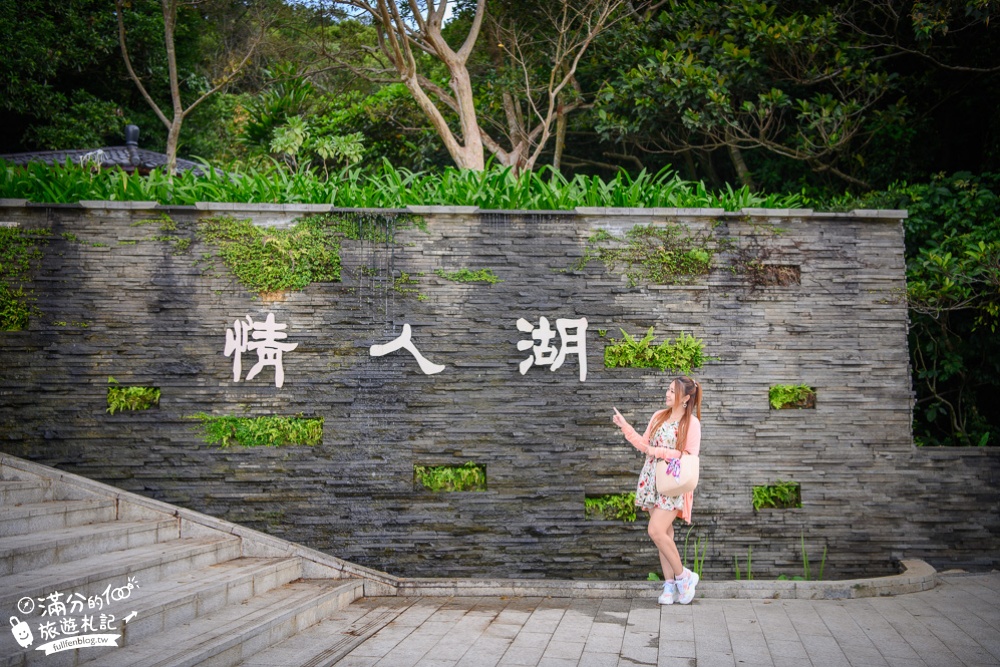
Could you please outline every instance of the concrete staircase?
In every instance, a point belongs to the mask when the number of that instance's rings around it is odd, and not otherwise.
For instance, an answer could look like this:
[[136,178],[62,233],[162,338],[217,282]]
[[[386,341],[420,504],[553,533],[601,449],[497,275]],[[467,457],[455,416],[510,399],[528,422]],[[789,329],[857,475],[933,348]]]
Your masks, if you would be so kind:
[[[402,599],[390,601],[374,614],[351,613],[347,608],[360,596],[395,596],[397,581],[392,577],[239,526],[0,453],[0,616],[27,623],[34,642],[21,648],[13,628],[0,634],[0,667],[76,665],[139,666],[332,664],[394,617],[407,603]],[[121,635],[115,646],[73,648],[48,655],[36,648],[52,641],[92,634]],[[41,631],[47,622],[59,635]],[[85,616],[93,627],[81,631]]]

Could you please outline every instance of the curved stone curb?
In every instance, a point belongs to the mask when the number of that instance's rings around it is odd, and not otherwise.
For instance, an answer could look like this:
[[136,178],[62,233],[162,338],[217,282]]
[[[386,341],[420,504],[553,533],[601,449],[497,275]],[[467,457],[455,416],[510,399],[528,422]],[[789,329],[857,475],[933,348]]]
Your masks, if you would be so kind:
[[[836,581],[791,581],[773,580],[702,582],[697,586],[698,599],[848,599],[897,595],[928,590],[936,585],[936,570],[923,560],[901,560],[902,573],[892,576]],[[443,596],[505,596],[595,598],[629,598],[654,596],[661,588],[658,582],[632,582],[561,580],[510,580],[442,579],[400,579],[397,595],[434,597]]]

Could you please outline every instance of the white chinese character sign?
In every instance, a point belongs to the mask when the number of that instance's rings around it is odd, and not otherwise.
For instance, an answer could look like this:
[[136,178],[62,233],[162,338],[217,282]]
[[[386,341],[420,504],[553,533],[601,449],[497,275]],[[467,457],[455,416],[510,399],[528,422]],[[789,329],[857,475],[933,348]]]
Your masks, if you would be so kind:
[[276,324],[273,313],[269,313],[264,323],[256,322],[247,314],[245,323],[239,320],[235,320],[233,328],[226,330],[225,356],[234,355],[233,372],[234,382],[239,382],[242,371],[242,354],[249,351],[257,351],[258,361],[250,370],[245,378],[249,381],[254,377],[266,366],[273,366],[275,370],[275,386],[280,389],[283,385],[284,377],[282,358],[283,353],[292,351],[297,347],[297,343],[277,342],[288,337],[284,330],[288,324]]
[[433,363],[424,357],[412,342],[412,330],[409,324],[404,324],[402,334],[398,337],[389,343],[381,345],[372,345],[369,349],[370,356],[376,357],[385,355],[400,349],[404,349],[411,353],[418,363],[420,370],[425,374],[429,375],[438,373],[444,370],[445,366]]
[[523,376],[532,365],[549,366],[551,371],[555,371],[561,367],[569,354],[575,354],[578,358],[580,382],[586,381],[587,369],[585,339],[588,322],[586,318],[572,319],[562,318],[556,319],[556,329],[560,338],[560,345],[557,351],[551,344],[556,334],[552,331],[548,319],[541,315],[538,328],[523,318],[519,318],[516,324],[519,331],[531,334],[531,340],[522,340],[517,343],[517,349],[521,351],[531,350],[532,354],[521,362],[519,366],[520,372]]
[[[586,381],[587,371],[586,346],[587,318],[557,318],[554,332],[548,318],[541,315],[537,327],[522,317],[516,321],[516,328],[532,338],[517,342],[517,349],[522,352],[530,351],[530,355],[520,362],[519,369],[523,376],[532,366],[547,366],[553,372],[562,367],[569,355],[577,356],[580,382]],[[273,313],[268,313],[264,322],[256,322],[247,314],[245,321],[237,320],[227,329],[224,352],[226,357],[233,356],[233,380],[239,383],[242,373],[242,354],[257,351],[257,361],[244,378],[249,381],[268,365],[274,368],[276,387],[281,388],[284,382],[283,353],[296,349],[297,343],[280,342],[289,336],[284,330],[289,326],[284,323],[276,323]],[[427,375],[439,374],[446,369],[445,365],[432,362],[421,353],[413,342],[413,332],[410,324],[404,323],[401,334],[389,343],[370,345],[369,352],[370,357],[380,357],[405,349],[417,362],[420,371]],[[558,347],[554,344],[558,335]]]

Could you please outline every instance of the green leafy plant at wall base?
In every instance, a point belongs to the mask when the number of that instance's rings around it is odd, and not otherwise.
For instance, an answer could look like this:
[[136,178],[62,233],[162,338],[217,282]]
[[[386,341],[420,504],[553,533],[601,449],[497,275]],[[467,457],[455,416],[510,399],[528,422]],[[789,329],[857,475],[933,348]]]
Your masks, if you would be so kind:
[[699,534],[693,543],[693,557],[689,562],[688,557],[688,551],[689,539],[694,528],[692,525],[687,531],[684,538],[683,551],[683,559],[684,563],[691,562],[691,570],[700,576],[702,575],[703,571],[704,562],[707,555],[708,542],[707,537],[703,534]]
[[748,581],[753,580],[752,567],[752,546],[748,548],[745,570],[741,571],[740,565],[738,557],[734,555],[734,563],[735,579],[739,581],[743,580],[745,572],[745,577]]
[[[811,567],[804,539],[804,534],[800,534],[801,552],[803,567],[803,574],[800,576],[794,576],[780,575],[777,580],[808,581],[813,580]],[[828,553],[828,547],[824,545],[823,553],[821,559],[819,571],[814,580],[822,580],[824,576],[825,566]]]
[[315,418],[276,416],[244,417],[228,416],[215,416],[199,413],[192,417],[202,422],[203,435],[206,442],[225,448],[235,445],[246,447],[276,447],[294,445],[303,445],[312,446],[322,443],[324,418]]
[[114,385],[107,388],[107,412],[113,414],[117,411],[130,410],[135,411],[148,409],[159,403],[161,393],[160,388],[140,386],[118,386],[117,382],[113,377],[109,377],[108,382]]
[[459,466],[434,466],[414,465],[414,479],[415,483],[430,491],[437,492],[486,491],[486,467],[471,461]]
[[704,355],[703,342],[695,337],[682,332],[674,342],[667,340],[658,345],[653,345],[653,326],[641,340],[634,339],[622,329],[623,340],[610,339],[610,343],[605,348],[605,367],[610,368],[623,367],[654,368],[681,372],[687,374],[700,367],[711,358]]

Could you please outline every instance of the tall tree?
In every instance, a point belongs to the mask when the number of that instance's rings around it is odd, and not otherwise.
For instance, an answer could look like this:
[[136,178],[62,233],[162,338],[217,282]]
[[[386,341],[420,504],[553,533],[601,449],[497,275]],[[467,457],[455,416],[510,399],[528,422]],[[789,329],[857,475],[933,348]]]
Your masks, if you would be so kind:
[[[501,164],[512,166],[517,170],[533,169],[552,134],[558,118],[580,104],[576,99],[568,104],[561,102],[572,91],[579,62],[597,36],[613,23],[625,0],[557,0],[537,7],[550,26],[544,35],[528,34],[518,26],[515,12],[489,19],[490,47],[499,66],[517,69],[520,90],[507,89],[503,105],[505,124],[492,128],[482,121],[477,103],[477,87],[470,70],[470,60],[487,22],[487,0],[478,0],[470,9],[460,47],[452,48],[443,31],[450,1],[344,0],[333,4],[352,9],[354,17],[367,19],[377,30],[378,46],[386,68],[376,73],[340,57],[337,61],[363,75],[376,76],[390,72],[405,85],[446,146],[457,167],[483,170],[487,151]],[[435,68],[443,67],[445,82],[435,75]]]
[[128,110],[130,89],[119,84],[123,72],[114,34],[114,18],[107,12],[104,0],[0,0],[0,90],[4,91],[0,98],[0,152],[35,149],[95,148],[115,136],[120,141]]
[[785,3],[745,0],[713,4],[688,0],[668,2],[659,14],[638,18],[631,29],[632,44],[620,43],[630,54],[616,61],[617,70],[598,98],[599,129],[610,139],[630,145],[642,152],[680,155],[723,149],[730,158],[732,170],[745,185],[754,184],[742,152],[759,149],[804,163],[813,171],[833,174],[847,182],[866,185],[852,173],[851,158],[871,135],[872,123],[893,106],[885,100],[893,91],[891,77],[874,64],[870,54],[837,22],[834,7],[809,2]]
[[181,76],[178,66],[175,38],[179,8],[185,5],[181,0],[160,0],[163,19],[163,35],[167,62],[170,103],[170,115],[163,111],[149,92],[148,87],[136,72],[129,54],[126,24],[126,0],[115,0],[115,5],[120,47],[128,73],[145,100],[168,131],[166,151],[168,158],[167,167],[168,173],[173,174],[176,170],[177,150],[182,126],[186,117],[208,98],[231,84],[247,65],[266,34],[266,30],[272,19],[264,4],[252,4],[242,12],[242,18],[226,26],[227,38],[219,40],[219,49],[209,61],[206,68],[209,82],[206,89],[196,92],[194,99],[186,104],[182,95]]

